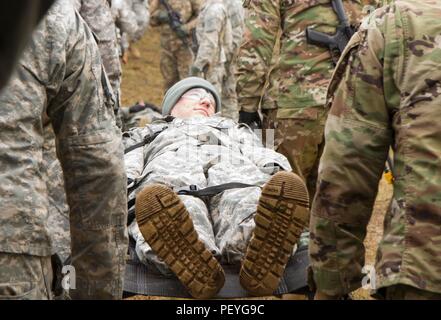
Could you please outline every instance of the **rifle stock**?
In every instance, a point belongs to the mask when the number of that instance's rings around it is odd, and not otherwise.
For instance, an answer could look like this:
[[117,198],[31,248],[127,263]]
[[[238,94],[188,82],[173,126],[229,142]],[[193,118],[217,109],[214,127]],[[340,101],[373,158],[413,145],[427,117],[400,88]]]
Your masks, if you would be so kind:
[[306,30],[306,38],[308,43],[319,46],[327,47],[331,52],[334,62],[337,63],[338,57],[343,51],[355,31],[350,25],[343,6],[342,0],[332,0],[332,7],[338,18],[339,22],[337,29],[335,34],[331,35],[313,30],[310,26]]

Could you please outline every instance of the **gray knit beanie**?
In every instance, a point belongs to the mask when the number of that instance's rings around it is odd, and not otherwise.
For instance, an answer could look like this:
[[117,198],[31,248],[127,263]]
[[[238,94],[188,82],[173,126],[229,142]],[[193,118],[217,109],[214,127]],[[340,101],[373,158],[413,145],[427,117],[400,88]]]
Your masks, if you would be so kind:
[[175,84],[166,92],[162,102],[162,115],[166,116],[170,114],[172,109],[183,94],[191,89],[196,88],[201,88],[205,89],[211,93],[215,99],[216,103],[216,112],[219,112],[221,108],[221,99],[216,89],[211,83],[207,81],[202,78],[196,77],[189,77],[180,81]]

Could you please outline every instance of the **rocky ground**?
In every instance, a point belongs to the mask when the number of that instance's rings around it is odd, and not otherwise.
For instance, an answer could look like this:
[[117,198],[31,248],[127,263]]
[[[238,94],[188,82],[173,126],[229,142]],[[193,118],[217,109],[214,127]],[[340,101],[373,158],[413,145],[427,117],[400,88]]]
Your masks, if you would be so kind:
[[[137,43],[133,45],[141,54],[141,58],[135,58],[131,53],[128,64],[123,66],[122,97],[122,102],[123,106],[129,106],[140,100],[152,103],[158,106],[161,104],[163,92],[163,80],[159,68],[160,56],[159,52],[160,48],[158,30],[154,29],[149,29],[143,38]],[[387,184],[383,178],[379,187],[379,191],[371,221],[368,227],[368,233],[365,241],[366,249],[366,265],[373,265],[375,260],[376,247],[381,239],[383,222],[385,212],[392,193],[392,186]],[[362,289],[358,289],[354,294],[354,299],[369,299],[369,291]],[[263,299],[297,299],[300,297],[293,295],[288,295],[281,297],[266,297]],[[137,296],[130,299],[142,300],[159,299],[164,299],[164,297],[149,297]]]

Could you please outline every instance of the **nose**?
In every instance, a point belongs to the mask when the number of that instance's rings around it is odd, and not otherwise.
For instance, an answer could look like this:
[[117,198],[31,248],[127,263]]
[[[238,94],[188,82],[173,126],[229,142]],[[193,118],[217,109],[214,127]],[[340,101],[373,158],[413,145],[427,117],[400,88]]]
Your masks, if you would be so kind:
[[210,108],[212,103],[211,103],[210,99],[206,96],[205,96],[200,100],[200,104],[206,108],[207,109],[209,109]]

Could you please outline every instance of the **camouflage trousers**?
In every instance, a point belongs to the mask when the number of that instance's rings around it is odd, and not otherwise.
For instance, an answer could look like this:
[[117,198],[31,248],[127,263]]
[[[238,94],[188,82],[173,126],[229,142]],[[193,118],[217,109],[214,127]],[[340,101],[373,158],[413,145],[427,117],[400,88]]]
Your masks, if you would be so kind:
[[162,75],[164,79],[164,86],[166,92],[169,88],[173,85],[180,80],[189,76],[190,66],[192,65],[193,57],[190,49],[183,45],[174,51],[166,50],[165,48],[161,48],[160,64],[160,68]]
[[385,288],[384,287],[385,297],[386,300],[441,300],[441,294],[427,291],[416,288],[411,286],[398,284],[400,285],[395,285]]
[[[255,226],[254,218],[261,191],[260,187],[248,187],[250,188],[231,189],[213,197],[207,203],[200,199],[192,196],[179,195],[189,213],[199,238],[205,245],[208,250],[223,263],[232,264],[239,264],[243,257]],[[138,258],[146,265],[154,266],[162,273],[167,275],[171,273],[166,264],[158,259],[150,247],[143,238],[136,223],[133,223],[129,228],[129,233],[136,242],[136,250]]]
[[52,293],[52,282],[53,278],[51,260],[50,256],[44,257],[21,254],[5,253],[0,253],[0,300],[49,300],[53,298]]
[[236,87],[237,81],[236,73],[237,69],[236,64],[236,59],[226,65],[225,70],[226,74],[224,79],[222,91],[222,111],[221,109],[222,116],[230,118],[236,121],[238,121],[239,116],[238,99],[236,91]]
[[213,85],[221,96],[222,103],[221,114],[224,117],[230,118],[238,122],[239,115],[238,106],[238,100],[236,90],[236,85],[237,81],[235,73],[236,69],[235,63],[231,63],[229,64],[221,64],[217,66],[213,67],[206,73],[205,78],[208,81]]
[[[274,129],[274,150],[282,154],[287,157],[294,172],[304,179],[307,186],[311,202],[315,194],[318,170],[318,166],[324,143],[324,127],[327,114],[325,110],[320,110],[316,119],[277,118],[277,109],[267,109],[263,111],[263,129]],[[264,132],[263,137],[267,137]]]

